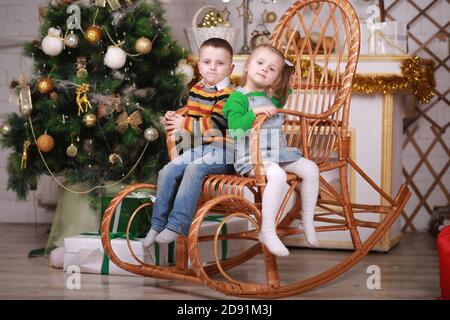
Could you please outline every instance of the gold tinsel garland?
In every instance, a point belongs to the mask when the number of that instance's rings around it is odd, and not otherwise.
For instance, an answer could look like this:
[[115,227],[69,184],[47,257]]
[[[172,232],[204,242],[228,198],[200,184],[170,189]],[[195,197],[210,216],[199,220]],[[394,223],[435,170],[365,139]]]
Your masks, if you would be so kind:
[[401,66],[402,75],[374,75],[368,76],[356,75],[354,79],[353,88],[354,92],[363,92],[367,94],[376,93],[384,93],[400,91],[411,91],[417,99],[418,103],[423,104],[429,103],[434,95],[434,91],[436,84],[433,69],[433,61],[425,61],[416,56],[404,61]]
[[[436,83],[433,68],[434,64],[432,60],[426,61],[417,56],[406,59],[401,65],[402,75],[388,75],[384,74],[362,75],[356,74],[353,80],[353,92],[362,92],[367,94],[380,93],[386,93],[402,91],[410,91],[414,94],[419,104],[426,104],[430,102],[434,94]],[[310,68],[310,61],[306,59],[302,59],[300,65],[302,72],[302,78],[307,78]],[[323,69],[319,65],[314,64],[314,78],[316,83],[321,78]],[[233,83],[237,84],[240,82],[241,76],[232,76]],[[328,79],[332,80],[333,73],[328,70]]]

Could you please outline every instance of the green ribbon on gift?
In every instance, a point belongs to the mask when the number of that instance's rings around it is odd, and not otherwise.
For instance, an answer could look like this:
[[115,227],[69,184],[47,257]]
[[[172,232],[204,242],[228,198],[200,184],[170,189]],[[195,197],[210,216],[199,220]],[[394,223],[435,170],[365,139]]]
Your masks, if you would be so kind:
[[[101,269],[101,274],[104,275],[108,275],[109,273],[109,265],[110,261],[109,257],[106,252],[104,252],[103,257],[103,259]],[[126,239],[127,237],[126,233],[124,232],[110,232],[110,239],[118,239],[116,238]],[[80,234],[82,235],[95,236],[100,236],[102,235],[98,232],[89,232],[85,233]],[[132,240],[137,240],[137,235],[131,232],[130,234],[129,232],[129,239]]]
[[[156,198],[151,193],[144,191],[135,191],[129,195],[119,203],[113,216],[110,227],[110,232],[125,232],[130,218],[135,209],[144,204],[149,202],[154,203]],[[139,237],[145,237],[149,230],[151,223],[152,208],[146,206],[134,219],[130,227],[130,231],[137,233]],[[101,196],[101,213],[102,219],[106,209],[114,197],[113,196]]]

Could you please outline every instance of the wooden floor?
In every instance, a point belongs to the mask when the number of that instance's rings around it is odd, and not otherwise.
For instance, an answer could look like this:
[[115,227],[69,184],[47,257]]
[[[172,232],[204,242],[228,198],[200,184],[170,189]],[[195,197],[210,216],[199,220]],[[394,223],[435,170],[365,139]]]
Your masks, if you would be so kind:
[[[81,290],[66,290],[66,274],[61,270],[48,267],[48,261],[45,257],[27,258],[27,254],[31,250],[45,246],[47,236],[46,232],[50,226],[46,225],[37,226],[26,224],[0,224],[0,299],[181,299],[233,299],[204,286],[185,282],[136,277],[116,276],[105,276],[86,274],[81,274]],[[349,271],[336,279],[315,289],[288,299],[437,299],[439,295],[439,275],[437,251],[434,238],[429,233],[407,233],[399,244],[388,253],[371,253]],[[300,280],[302,276],[312,275],[333,265],[347,255],[349,251],[290,248],[290,257],[278,260],[284,281]],[[261,266],[262,260],[259,256],[240,267],[233,275],[250,281],[265,279]],[[368,290],[366,283],[369,276],[366,269],[371,265],[380,266],[381,276],[381,289]]]

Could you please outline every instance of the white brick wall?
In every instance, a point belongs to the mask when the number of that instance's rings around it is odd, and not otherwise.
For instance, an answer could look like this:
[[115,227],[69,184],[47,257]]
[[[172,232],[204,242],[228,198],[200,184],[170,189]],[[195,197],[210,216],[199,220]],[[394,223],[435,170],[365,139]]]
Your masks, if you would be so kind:
[[[12,46],[34,38],[37,34],[39,24],[38,17],[38,5],[48,3],[48,0],[0,0],[0,71],[0,117],[18,108],[7,102],[10,94],[9,83],[20,72],[31,73],[31,61],[20,56],[21,46]],[[232,0],[226,5],[220,0],[164,0],[167,11],[166,17],[172,29],[172,35],[182,46],[189,47],[183,29],[190,26],[195,12],[203,5],[213,5],[221,9],[226,6],[230,12],[230,21],[232,26],[242,29],[242,18],[238,17],[236,8],[242,0]],[[15,195],[10,192],[2,192],[6,189],[7,177],[5,170],[7,151],[0,149],[0,194],[0,222],[34,222],[35,218],[33,207],[32,196],[27,202],[15,202]],[[262,6],[259,0],[254,0],[249,3],[253,13],[253,23],[249,25],[249,39],[250,34],[261,20],[261,15],[264,10],[275,11],[279,18],[293,1],[289,0],[278,0],[276,5],[271,3]],[[446,0],[442,0],[428,12],[440,23],[446,23],[450,18],[449,4]],[[429,124],[422,120],[417,123],[419,125],[418,142],[422,149],[426,149],[433,139]],[[433,35],[435,27],[426,22],[419,21],[412,26],[416,35],[422,38]],[[400,12],[396,15],[401,22],[406,22],[418,12],[405,1],[396,10]],[[445,104],[433,111],[438,114],[432,116],[441,124],[450,121],[450,110]],[[415,151],[410,146],[404,153],[405,164],[406,168],[412,168],[419,159]],[[433,41],[429,46],[436,54],[443,55],[448,54],[448,40],[444,42]],[[440,168],[446,159],[446,153],[437,147],[430,162]],[[431,177],[428,171],[422,169],[417,176],[417,185],[426,189]],[[435,205],[441,205],[446,204],[446,200],[442,192],[433,192],[430,196],[430,204]],[[52,213],[37,206],[37,221],[42,222],[49,222],[52,218]],[[445,91],[448,86],[448,73],[440,71],[437,73],[439,89]],[[420,229],[425,228],[428,220],[428,213],[422,208],[415,225]],[[243,43],[243,35],[241,30],[234,46],[237,54]],[[361,6],[361,1],[353,0],[356,9],[360,14],[365,15],[365,7]],[[410,213],[415,206],[417,199],[413,196],[406,209]],[[450,177],[447,173],[443,178],[444,185],[450,185]],[[422,7],[428,4],[430,0],[414,1]],[[443,135],[448,146],[450,139],[450,132]],[[276,24],[268,24],[268,28],[271,32]],[[387,7],[393,0],[386,0]],[[418,47],[410,43],[412,49]]]

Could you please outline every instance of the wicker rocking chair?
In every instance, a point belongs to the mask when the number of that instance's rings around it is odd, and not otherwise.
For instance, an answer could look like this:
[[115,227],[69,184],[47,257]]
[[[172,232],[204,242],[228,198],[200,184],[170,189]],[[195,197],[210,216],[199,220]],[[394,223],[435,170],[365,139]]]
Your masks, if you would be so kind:
[[[349,231],[354,249],[340,262],[325,270],[301,280],[283,279],[277,260],[257,239],[261,220],[261,196],[264,190],[266,179],[259,149],[259,135],[266,116],[261,114],[254,122],[251,133],[251,151],[255,177],[243,177],[236,175],[212,175],[205,178],[202,197],[187,237],[181,236],[176,243],[176,265],[164,266],[149,265],[137,258],[129,245],[130,251],[137,261],[137,265],[120,261],[112,249],[109,233],[111,221],[118,205],[128,194],[139,189],[156,189],[156,186],[142,183],[132,185],[117,194],[106,210],[101,226],[102,243],[112,262],[124,269],[140,275],[158,278],[183,280],[204,284],[227,295],[246,297],[277,298],[295,295],[323,284],[339,276],[360,261],[382,237],[399,215],[411,195],[408,189],[404,184],[393,199],[367,176],[349,156],[350,140],[348,125],[352,83],[358,61],[360,38],[359,21],[351,5],[345,0],[301,0],[294,3],[281,18],[272,35],[271,42],[275,47],[280,48],[296,67],[292,92],[284,109],[277,112],[286,113],[285,130],[289,146],[301,149],[303,155],[317,163],[321,173],[333,170],[339,171],[340,187],[336,188],[320,176],[321,193],[328,196],[318,200],[317,206],[324,212],[315,215],[315,220],[321,224],[315,228],[317,232]],[[293,221],[300,218],[301,202],[296,187],[301,181],[296,175],[288,174],[289,189],[277,216],[279,238],[301,233],[297,227],[290,227]],[[350,166],[377,191],[387,205],[351,203],[347,178]],[[261,266],[257,271],[266,273],[263,281],[253,281],[253,272],[242,281],[234,279],[231,273],[242,264],[258,255]],[[218,252],[218,243],[224,240],[231,241],[240,239],[254,242],[240,253],[221,261]],[[203,222],[211,212],[224,214],[224,219],[218,226],[215,234],[200,235],[200,229]],[[232,218],[247,219],[251,227],[245,232],[226,234],[221,233],[224,224]],[[201,260],[199,253],[199,243],[213,241],[215,262],[208,264]],[[385,216],[380,223],[365,218],[369,212]],[[170,135],[167,140],[171,156],[175,148],[175,143]],[[372,233],[361,237],[360,228],[370,229]],[[301,261],[296,260],[291,267],[301,269]],[[290,209],[287,205],[293,194],[297,194]],[[134,212],[128,225],[143,206],[150,204],[144,204]]]

